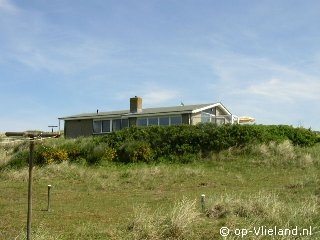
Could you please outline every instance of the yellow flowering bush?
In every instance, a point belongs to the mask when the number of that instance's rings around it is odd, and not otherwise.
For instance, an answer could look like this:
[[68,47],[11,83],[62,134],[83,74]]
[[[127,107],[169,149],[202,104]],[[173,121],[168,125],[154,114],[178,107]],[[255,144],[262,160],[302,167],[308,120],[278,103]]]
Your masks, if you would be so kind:
[[66,150],[58,148],[48,147],[50,146],[41,145],[36,149],[35,156],[35,163],[41,165],[57,163],[60,163],[64,161],[68,160],[68,154]]

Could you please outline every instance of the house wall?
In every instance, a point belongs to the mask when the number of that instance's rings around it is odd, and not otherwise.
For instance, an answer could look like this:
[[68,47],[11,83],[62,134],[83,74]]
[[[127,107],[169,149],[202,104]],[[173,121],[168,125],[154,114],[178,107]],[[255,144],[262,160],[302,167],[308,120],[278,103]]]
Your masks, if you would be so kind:
[[216,114],[217,116],[224,115],[226,114],[222,111],[222,109],[216,107]]
[[193,113],[192,115],[191,122],[192,125],[197,125],[195,124],[201,123],[201,112],[197,113]]
[[76,138],[82,136],[91,136],[93,132],[93,124],[92,119],[88,119],[84,120],[66,120],[65,122],[64,129],[64,133],[66,138]]

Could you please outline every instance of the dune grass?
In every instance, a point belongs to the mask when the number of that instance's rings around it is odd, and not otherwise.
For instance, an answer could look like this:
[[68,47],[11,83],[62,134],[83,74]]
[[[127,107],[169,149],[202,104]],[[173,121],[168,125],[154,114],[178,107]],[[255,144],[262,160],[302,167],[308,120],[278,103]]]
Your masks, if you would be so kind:
[[[293,236],[277,237],[248,235],[246,239],[320,239],[320,144],[310,148],[297,148],[285,142],[281,144],[271,143],[267,145],[253,146],[247,149],[231,149],[211,156],[198,162],[186,164],[132,164],[124,165],[111,163],[102,167],[89,167],[66,162],[34,168],[32,235],[34,239],[223,239],[218,230],[224,225],[232,230],[265,226],[269,228],[292,228],[296,226],[300,228],[312,227],[312,236]],[[25,239],[26,233],[27,189],[28,168],[18,169],[3,168],[0,172],[0,239]],[[46,211],[47,203],[47,184],[52,184],[51,211]],[[202,212],[200,201],[201,194],[206,194],[206,210]],[[8,161],[1,148],[1,165]],[[231,235],[226,239],[238,239],[236,235]]]

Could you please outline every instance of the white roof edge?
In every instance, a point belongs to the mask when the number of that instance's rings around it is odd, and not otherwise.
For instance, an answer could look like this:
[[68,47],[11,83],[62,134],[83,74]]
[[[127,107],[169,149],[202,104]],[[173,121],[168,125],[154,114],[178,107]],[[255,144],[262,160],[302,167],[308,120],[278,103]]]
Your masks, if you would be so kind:
[[207,109],[219,106],[230,115],[232,115],[230,111],[229,110],[225,108],[223,104],[219,102],[220,103],[215,103],[201,108],[193,110],[192,113],[197,113]]

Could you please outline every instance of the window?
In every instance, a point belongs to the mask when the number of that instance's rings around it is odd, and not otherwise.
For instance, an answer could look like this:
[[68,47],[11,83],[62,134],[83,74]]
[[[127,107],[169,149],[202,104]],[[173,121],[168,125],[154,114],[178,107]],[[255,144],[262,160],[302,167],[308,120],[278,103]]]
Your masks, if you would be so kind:
[[113,119],[112,122],[112,131],[117,131],[121,129],[121,119]]
[[137,120],[137,126],[147,126],[147,118],[140,118],[138,119]]
[[180,116],[171,116],[170,119],[170,125],[175,125],[183,123],[182,122],[182,117]]
[[159,117],[159,125],[162,126],[169,126],[169,117]]
[[121,128],[124,128],[129,127],[129,123],[128,119],[122,119],[121,122]]
[[225,119],[223,118],[216,118],[216,124],[218,125],[225,124]]
[[138,118],[137,121],[137,126],[145,126],[156,125],[165,126],[181,124],[182,122],[182,116],[165,116],[161,117],[157,117],[143,118]]
[[201,115],[201,122],[203,123],[207,123],[211,122],[211,116],[214,116],[210,114],[205,112],[202,112]]
[[151,125],[158,125],[158,118],[156,117],[157,118],[154,117],[152,118],[148,118],[148,123],[149,127]]
[[93,133],[99,134],[100,133],[104,133],[111,132],[111,120],[94,120],[93,123]]
[[111,122],[110,120],[103,120],[102,123],[102,131],[103,133],[110,132],[111,132],[111,126],[110,128]]
[[93,132],[96,133],[101,133],[101,121],[93,121]]

